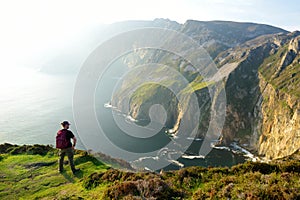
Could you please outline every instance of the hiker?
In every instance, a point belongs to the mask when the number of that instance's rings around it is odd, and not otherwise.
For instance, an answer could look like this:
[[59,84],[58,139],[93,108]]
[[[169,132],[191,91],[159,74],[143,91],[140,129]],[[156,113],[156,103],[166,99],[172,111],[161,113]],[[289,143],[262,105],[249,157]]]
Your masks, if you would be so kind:
[[[68,131],[70,124],[68,121],[64,121],[61,123],[62,129],[57,132],[56,141],[56,148],[60,149],[59,150],[59,168],[58,170],[61,174],[64,170],[63,167],[64,159],[65,155],[67,155],[71,169],[73,173],[74,174],[80,170],[78,169],[76,169],[74,163],[73,159],[74,155],[74,149],[76,145],[77,140],[73,133],[69,130]],[[73,140],[73,144],[72,146],[71,139]]]

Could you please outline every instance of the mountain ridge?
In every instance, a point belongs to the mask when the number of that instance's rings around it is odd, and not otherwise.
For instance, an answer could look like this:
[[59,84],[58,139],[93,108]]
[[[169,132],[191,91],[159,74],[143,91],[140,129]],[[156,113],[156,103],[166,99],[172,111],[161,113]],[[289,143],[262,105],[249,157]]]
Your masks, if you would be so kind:
[[[156,19],[152,21],[139,21],[119,22],[106,26],[104,35],[108,38],[119,33],[142,28],[155,27],[175,30],[190,37],[205,49],[221,72],[225,74],[222,79],[225,85],[227,96],[227,105],[225,125],[222,134],[223,143],[228,145],[233,141],[238,141],[250,150],[268,158],[275,158],[293,153],[299,147],[296,135],[300,135],[296,126],[293,125],[292,131],[295,136],[295,143],[289,143],[289,147],[284,147],[285,143],[268,141],[278,141],[273,137],[269,137],[273,132],[277,134],[276,138],[285,137],[289,122],[296,124],[290,114],[298,113],[299,108],[295,100],[291,101],[293,93],[297,94],[299,68],[297,62],[299,55],[299,51],[292,51],[290,42],[299,36],[299,31],[290,32],[280,28],[268,25],[248,22],[217,21],[204,21],[188,20],[182,24],[166,19]],[[203,114],[200,123],[198,137],[205,137],[210,116],[208,111],[211,104],[207,88],[200,77],[196,73],[190,64],[163,52],[157,51],[137,51],[127,56],[124,60],[125,65],[131,66],[153,62],[169,65],[185,77],[196,90],[197,96],[203,98],[199,100]],[[173,100],[174,96],[162,87],[146,86],[136,92],[130,102],[130,109],[128,114],[135,118],[148,119],[149,117],[147,113],[153,102],[162,101],[169,115],[167,119],[167,127],[174,131],[178,130],[183,115],[182,111],[186,108],[180,108],[175,100]],[[285,126],[281,122],[282,132],[279,126],[273,126],[273,118],[266,107],[267,96],[274,96],[272,106],[282,108],[281,112],[275,119],[280,119],[279,115],[286,121]],[[126,94],[126,88],[131,82],[124,82],[123,91],[119,91],[113,96],[112,103],[122,111],[123,94]],[[273,151],[271,146],[276,144],[287,150],[281,152],[279,149]],[[174,76],[174,81],[167,83],[171,85],[177,84]],[[169,97],[170,101],[165,101],[163,97]],[[141,95],[148,92],[153,95]],[[137,81],[139,76],[133,76]],[[280,100],[279,96],[286,96]],[[295,114],[296,122],[299,118]]]
[[[79,70],[82,63],[89,54],[91,50],[96,48],[95,44],[97,45],[110,38],[114,35],[139,28],[154,27],[162,28],[166,28],[178,31],[181,31],[182,26],[189,21],[197,21],[195,20],[188,20],[183,24],[167,19],[157,18],[153,20],[133,20],[117,22],[111,24],[107,24],[91,30],[82,38],[81,37],[75,45],[79,51],[74,51],[74,49],[63,49],[63,54],[65,54],[63,57],[58,55],[45,61],[43,65],[40,70],[41,72],[53,74],[58,74],[67,72],[76,74]],[[226,50],[225,49],[232,45],[231,43],[227,44],[217,43],[213,42],[207,50],[214,58],[217,54],[214,49]],[[219,21],[198,21],[196,22],[208,24],[218,22],[231,23],[235,23],[238,25],[247,24],[253,24],[246,22],[237,22],[223,21],[217,20]],[[277,30],[277,32],[281,32],[286,30],[274,26],[270,26],[272,30]],[[263,24],[252,23],[259,27],[263,27]],[[64,59],[64,63],[60,62]],[[267,27],[270,25],[265,25]],[[68,70],[64,69],[67,68]]]
[[[260,99],[270,95],[262,88],[264,77],[269,75],[261,73],[267,59],[275,56],[286,57],[285,66],[282,70],[280,77],[286,81],[286,88],[297,88],[298,81],[290,82],[288,77],[283,77],[292,69],[290,66],[299,55],[298,51],[291,54],[285,50],[287,45],[298,36],[299,31],[289,32],[282,29],[266,25],[261,25],[253,23],[225,22],[221,21],[207,22],[202,22],[191,20],[182,25],[181,32],[191,37],[204,47],[212,57],[220,69],[226,65],[231,63],[236,65],[224,70],[228,75],[222,79],[225,85],[227,97],[227,114],[222,135],[223,142],[228,145],[233,141],[238,141],[247,148],[260,155],[273,159],[291,154],[300,146],[296,137],[295,142],[287,144],[293,148],[283,146],[288,143],[281,142],[271,142],[275,138],[265,136],[273,133],[265,131],[265,126],[271,126],[264,123],[269,117],[264,110],[268,109],[262,103]],[[134,66],[135,65],[156,62],[167,64],[185,76],[191,83],[195,82],[197,75],[192,71],[188,70],[188,63],[184,64],[181,61],[171,62],[171,57],[166,54],[149,52],[137,52],[128,57],[124,60]],[[142,95],[135,94],[135,98],[130,101],[131,105],[135,105],[130,110],[130,115],[135,118],[147,118],[147,112],[152,102],[157,102],[153,97],[158,95],[148,95],[144,100]],[[165,108],[172,117],[167,119],[170,128],[176,131],[183,116],[179,107],[176,110],[176,105],[168,104],[172,107]],[[209,111],[210,103],[199,100],[199,103],[204,103],[202,119],[198,134],[199,137],[204,137],[210,116]],[[200,87],[200,90],[195,93],[203,99],[209,99],[207,89]],[[152,94],[162,94],[164,90],[159,89],[155,90],[144,87],[141,91]],[[121,103],[123,98],[116,93],[113,101],[116,107],[122,109]],[[282,125],[282,131],[277,127],[278,132],[277,137],[284,137],[284,132],[288,127]],[[294,74],[294,80],[298,80],[299,68],[293,66]],[[294,120],[284,113],[284,120],[289,121]],[[278,145],[277,151],[271,151],[270,149],[272,145]],[[293,113],[298,113],[299,106],[292,107]],[[293,134],[299,131],[296,125],[292,129]],[[269,69],[279,68],[277,63]],[[268,84],[278,79],[267,80]],[[130,81],[123,84],[123,88],[126,88],[126,84],[130,84]],[[280,151],[280,148],[285,148],[285,151]],[[274,107],[278,106],[274,100]],[[286,103],[280,103],[279,107],[284,104]],[[275,74],[271,70],[270,74]],[[263,142],[267,138],[268,142]],[[282,94],[285,91],[280,90]],[[260,119],[256,118],[260,115]],[[234,26],[241,26],[237,28]],[[297,120],[300,118],[296,116]],[[174,127],[170,126],[172,123]]]

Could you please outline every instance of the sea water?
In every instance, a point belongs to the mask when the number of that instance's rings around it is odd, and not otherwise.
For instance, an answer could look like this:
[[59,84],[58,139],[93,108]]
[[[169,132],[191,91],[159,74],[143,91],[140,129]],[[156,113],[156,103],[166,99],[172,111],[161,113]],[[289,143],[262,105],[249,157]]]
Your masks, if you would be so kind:
[[[60,122],[68,119],[71,123],[71,129],[80,141],[81,136],[77,133],[73,118],[72,107],[72,98],[76,79],[76,75],[54,75],[42,73],[38,71],[27,68],[17,68],[2,71],[0,75],[0,143],[6,142],[16,144],[55,144],[55,136],[58,129],[60,129]],[[101,122],[105,131],[110,132],[111,139],[117,143],[120,147],[142,152],[147,150],[163,148],[166,143],[170,140],[163,130],[150,140],[136,139],[122,137],[122,140],[118,140],[119,136],[123,132],[117,126],[111,116],[112,108],[107,104],[111,97],[108,92],[100,90],[102,96],[101,101],[97,102],[97,113],[105,117]],[[196,165],[203,166],[231,166],[245,161],[244,155],[236,154],[226,148],[222,149],[213,149],[205,158],[197,153],[201,145],[202,140],[198,139],[193,141],[189,149],[189,154],[185,154],[177,160],[172,159],[172,153],[167,150],[167,154],[170,164],[166,169],[177,169],[186,166],[192,166]],[[136,165],[146,165],[146,163],[156,161],[157,156],[145,158],[132,158],[120,157]],[[116,81],[115,75],[107,78],[106,87],[113,87],[112,81]],[[136,123],[130,119],[124,114],[123,119],[130,123]],[[87,149],[79,140],[78,149]],[[192,138],[177,138],[184,140],[188,140]],[[100,140],[98,145],[102,145]],[[102,116],[99,116],[100,121]]]

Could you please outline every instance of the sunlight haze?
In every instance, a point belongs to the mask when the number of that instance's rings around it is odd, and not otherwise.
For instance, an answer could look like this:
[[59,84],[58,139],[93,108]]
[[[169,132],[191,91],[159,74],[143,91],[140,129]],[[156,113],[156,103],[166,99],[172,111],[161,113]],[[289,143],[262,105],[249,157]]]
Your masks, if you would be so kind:
[[102,24],[108,24],[120,21],[129,20],[152,20],[156,18],[168,18],[183,24],[187,19],[201,20],[221,20],[244,21],[264,23],[284,28],[290,31],[300,29],[298,5],[298,1],[269,1],[249,0],[251,1],[233,0],[229,1],[219,0],[164,0],[140,1],[136,0],[120,1],[115,0],[107,1],[52,1],[38,1],[33,0],[23,1],[11,0],[11,1],[0,1],[0,24],[1,22],[0,53],[2,56],[2,62],[7,64],[18,63],[17,65],[23,64],[33,61],[37,63],[38,55],[52,53],[81,40],[85,33]]

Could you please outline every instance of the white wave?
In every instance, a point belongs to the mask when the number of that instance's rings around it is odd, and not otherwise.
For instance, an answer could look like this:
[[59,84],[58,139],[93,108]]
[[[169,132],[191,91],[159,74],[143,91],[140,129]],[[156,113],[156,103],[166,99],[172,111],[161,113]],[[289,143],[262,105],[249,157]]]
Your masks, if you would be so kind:
[[134,161],[131,162],[135,163],[133,162],[138,162],[139,161],[140,162],[148,159],[159,160],[159,157],[157,156],[151,157],[153,156],[148,156],[150,157],[141,157],[138,159]]
[[152,172],[154,171],[150,169],[151,168],[145,167],[144,166],[144,170]]
[[133,117],[129,115],[125,115],[126,119],[132,122],[137,122],[139,121],[133,118]]
[[[134,165],[136,165],[135,164],[144,162],[148,160],[158,161],[158,163],[160,159],[169,162],[171,164],[173,164],[182,168],[183,166],[184,168],[184,164],[179,162],[179,161],[173,159],[171,155],[176,154],[179,152],[174,152],[166,148],[164,148],[158,153],[160,155],[156,156],[151,156],[141,157],[136,160],[129,162]],[[151,172],[151,169],[144,167],[145,169],[146,170],[150,170]]]
[[200,138],[187,137],[187,140],[202,141],[202,139]]
[[165,133],[170,137],[175,138],[173,139],[178,139],[179,138],[175,133],[171,132],[168,130],[166,130]]
[[241,147],[235,143],[232,144],[232,145],[234,149],[239,151],[240,152],[244,153],[246,155],[244,156],[250,157],[254,157],[254,155],[245,149]]
[[246,158],[247,156],[250,160],[255,162],[261,160],[261,159],[253,154],[247,150],[236,144],[237,143],[232,143],[231,145],[234,149],[236,151],[243,153]]
[[170,136],[175,139],[178,139],[180,137],[176,136],[178,135],[172,134]]
[[181,157],[183,158],[192,160],[193,159],[205,159],[205,156],[201,155],[196,156],[188,155],[182,155]]
[[113,106],[110,102],[106,103],[104,105],[105,108],[111,108],[115,110],[117,110],[117,107]]
[[166,131],[166,132],[170,134],[173,134],[177,131],[174,129],[170,129]]
[[184,164],[179,162],[180,161],[174,160],[168,160],[168,162],[172,163],[182,168],[183,166],[184,168]]
[[230,151],[232,150],[228,147],[224,146],[217,146],[213,145],[211,146],[215,149],[224,150]]
[[236,150],[231,149],[233,150],[231,150],[234,154],[238,154],[240,152]]
[[112,108],[113,106],[108,102],[109,103],[105,103],[104,106],[106,108]]

